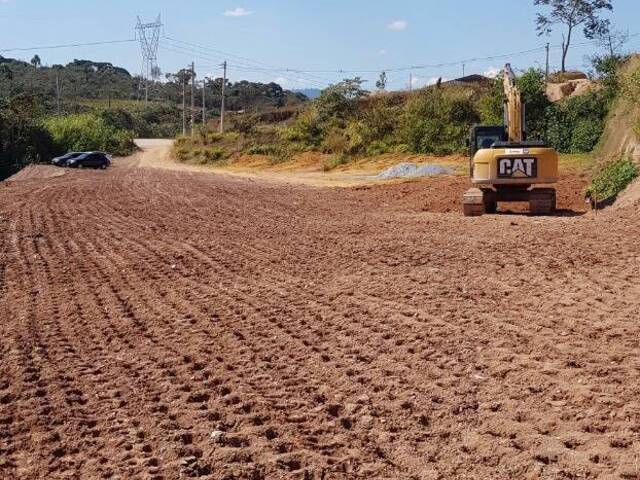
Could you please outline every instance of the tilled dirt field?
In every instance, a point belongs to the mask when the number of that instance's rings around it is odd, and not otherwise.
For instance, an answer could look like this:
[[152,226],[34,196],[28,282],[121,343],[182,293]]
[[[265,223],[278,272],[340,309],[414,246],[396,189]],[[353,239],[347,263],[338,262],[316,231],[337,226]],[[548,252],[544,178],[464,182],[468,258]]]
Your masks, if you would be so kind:
[[123,160],[107,172],[69,171],[62,177],[38,179],[36,175],[0,187],[0,479],[189,478],[234,479],[640,478],[640,252],[638,207],[582,217],[569,211],[581,205],[575,178],[560,185],[564,216],[547,219],[508,214],[467,220],[458,213],[457,196],[467,185],[458,178],[354,189],[327,189],[272,184],[220,176],[137,168]]

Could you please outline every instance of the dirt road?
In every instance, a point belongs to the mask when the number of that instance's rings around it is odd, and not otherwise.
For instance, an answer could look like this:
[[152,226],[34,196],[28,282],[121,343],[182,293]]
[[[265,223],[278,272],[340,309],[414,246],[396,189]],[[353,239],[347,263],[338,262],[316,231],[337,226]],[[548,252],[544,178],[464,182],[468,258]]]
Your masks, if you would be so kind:
[[263,479],[640,478],[640,247],[638,207],[592,216],[569,215],[553,218],[501,215],[466,220],[433,181],[352,189],[334,189],[284,185],[205,174],[141,168],[124,159],[107,172],[71,171],[60,177],[29,175],[0,189],[0,479],[162,478]]

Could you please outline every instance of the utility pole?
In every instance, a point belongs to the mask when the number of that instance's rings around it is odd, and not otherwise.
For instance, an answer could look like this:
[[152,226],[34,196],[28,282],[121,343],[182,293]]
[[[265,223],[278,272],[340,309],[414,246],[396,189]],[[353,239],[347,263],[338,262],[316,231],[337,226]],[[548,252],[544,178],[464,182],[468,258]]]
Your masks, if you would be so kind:
[[204,129],[206,125],[206,83],[207,79],[205,76],[203,80],[202,101],[202,123]]
[[194,136],[195,118],[195,96],[194,98],[195,92],[195,64],[196,63],[192,62],[191,67],[191,135]]
[[466,69],[466,64],[464,63],[462,63],[462,75],[463,79],[465,77]]
[[56,99],[57,115],[60,116],[61,112],[60,90],[60,88],[59,71],[56,68]]
[[221,102],[220,130],[220,133],[224,133],[225,108],[226,106],[225,101],[226,87],[227,67],[227,63],[226,61],[222,64],[223,68],[223,79],[222,83]]
[[545,79],[545,83],[549,84],[550,56],[550,45],[548,42],[546,45],[546,60]]
[[182,89],[182,112],[183,136],[187,136],[186,135],[187,128],[186,123],[186,70],[181,71]]

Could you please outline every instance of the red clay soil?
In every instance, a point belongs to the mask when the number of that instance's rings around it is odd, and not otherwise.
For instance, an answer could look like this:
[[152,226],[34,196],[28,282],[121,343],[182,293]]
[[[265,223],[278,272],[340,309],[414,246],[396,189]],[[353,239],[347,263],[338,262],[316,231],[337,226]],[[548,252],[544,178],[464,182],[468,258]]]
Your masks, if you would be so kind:
[[[59,178],[30,178],[0,187],[0,479],[174,479],[195,477],[213,479],[403,479],[640,478],[640,244],[638,207],[608,213],[540,218],[503,214],[467,220],[459,212],[457,194],[467,187],[463,179],[441,179],[360,189],[326,189],[262,183],[213,175],[140,169],[123,160],[107,172],[71,171]],[[568,201],[573,181],[564,181],[560,195],[562,208],[582,205],[581,197]]]

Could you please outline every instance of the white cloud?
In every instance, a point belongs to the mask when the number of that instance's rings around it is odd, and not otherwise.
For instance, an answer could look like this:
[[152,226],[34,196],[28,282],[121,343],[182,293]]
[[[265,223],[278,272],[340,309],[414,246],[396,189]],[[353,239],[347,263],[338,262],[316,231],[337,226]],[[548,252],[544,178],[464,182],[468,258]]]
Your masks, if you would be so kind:
[[491,66],[482,74],[485,76],[491,78],[495,78],[499,75],[501,70],[499,68]]
[[379,55],[383,56],[387,54],[388,53],[386,49],[380,49],[378,52]]
[[232,17],[241,17],[250,15],[254,12],[249,11],[242,7],[237,7],[236,9],[230,10],[225,11],[223,15],[225,16]]
[[289,84],[289,80],[287,78],[283,77],[278,77],[274,79],[273,82],[278,84],[281,86],[285,86]]
[[397,20],[387,25],[387,29],[394,31],[400,31],[405,30],[408,26],[408,22],[404,20]]

